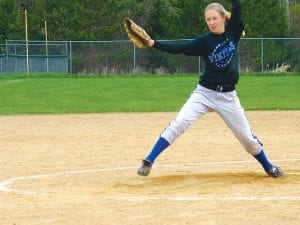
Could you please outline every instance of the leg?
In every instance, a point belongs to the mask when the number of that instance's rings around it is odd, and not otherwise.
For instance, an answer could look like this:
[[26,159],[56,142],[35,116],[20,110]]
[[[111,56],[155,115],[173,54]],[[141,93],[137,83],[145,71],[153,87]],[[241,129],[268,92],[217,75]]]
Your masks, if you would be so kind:
[[[277,167],[272,165],[267,158],[264,152],[262,144],[258,139],[252,132],[247,118],[245,114],[244,110],[240,103],[239,99],[236,94],[236,92],[232,92],[228,93],[224,93],[220,98],[221,103],[219,103],[216,110],[223,119],[228,126],[245,149],[257,159],[263,167],[266,172],[269,176],[276,177],[282,176],[285,174]],[[227,102],[224,104],[225,100]]]
[[146,176],[150,173],[152,165],[157,157],[171,144],[183,133],[198,119],[203,115],[212,110],[203,103],[203,97],[201,92],[196,89],[191,96],[184,105],[180,111],[178,115],[167,127],[161,135],[147,157],[143,160],[142,165],[138,170],[138,174],[142,176]]

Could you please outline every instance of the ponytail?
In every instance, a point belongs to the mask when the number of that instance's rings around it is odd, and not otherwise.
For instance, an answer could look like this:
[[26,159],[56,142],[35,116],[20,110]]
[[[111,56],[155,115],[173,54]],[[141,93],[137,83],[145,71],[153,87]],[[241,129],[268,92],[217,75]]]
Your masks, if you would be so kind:
[[226,23],[228,23],[229,19],[230,21],[231,16],[231,12],[225,10],[224,13],[224,15]]

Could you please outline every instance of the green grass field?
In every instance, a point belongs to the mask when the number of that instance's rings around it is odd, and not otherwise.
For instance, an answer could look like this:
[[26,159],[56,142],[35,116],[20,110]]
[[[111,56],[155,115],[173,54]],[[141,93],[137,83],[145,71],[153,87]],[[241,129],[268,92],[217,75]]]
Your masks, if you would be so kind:
[[[188,97],[198,81],[198,75],[191,75],[137,76],[128,76],[84,77],[69,77],[68,75],[46,74],[40,74],[36,75],[30,75],[27,79],[24,75],[0,76],[0,114],[5,115],[28,114],[56,114],[79,113],[122,112],[147,112],[170,111],[178,111]],[[300,76],[247,76],[243,75],[240,79],[237,89],[242,104],[246,110],[300,110]]]

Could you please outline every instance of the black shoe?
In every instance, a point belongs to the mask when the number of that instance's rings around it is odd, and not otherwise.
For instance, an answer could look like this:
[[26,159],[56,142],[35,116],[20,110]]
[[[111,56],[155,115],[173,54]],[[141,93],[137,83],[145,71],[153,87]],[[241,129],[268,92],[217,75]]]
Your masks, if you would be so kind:
[[280,168],[276,166],[273,166],[268,170],[265,172],[271,177],[276,178],[285,176],[285,174]]
[[142,160],[142,165],[138,168],[137,173],[138,175],[143,176],[148,176],[151,171],[152,165],[152,163],[148,161],[144,160]]

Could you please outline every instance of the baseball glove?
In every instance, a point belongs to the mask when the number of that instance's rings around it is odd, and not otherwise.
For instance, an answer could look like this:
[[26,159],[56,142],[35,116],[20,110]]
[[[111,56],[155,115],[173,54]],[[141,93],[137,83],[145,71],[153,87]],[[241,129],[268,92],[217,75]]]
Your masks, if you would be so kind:
[[148,43],[148,42],[150,39],[150,37],[144,29],[139,26],[129,18],[126,18],[124,24],[124,26],[130,40],[136,47],[141,48],[148,48],[150,47]]

